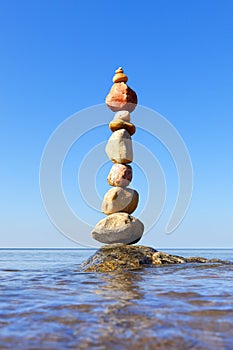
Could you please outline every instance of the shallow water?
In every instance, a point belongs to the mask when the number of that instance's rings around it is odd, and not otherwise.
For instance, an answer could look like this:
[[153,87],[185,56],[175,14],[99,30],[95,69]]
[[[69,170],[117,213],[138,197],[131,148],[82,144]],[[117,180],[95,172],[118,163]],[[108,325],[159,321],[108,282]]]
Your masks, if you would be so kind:
[[[94,273],[81,273],[80,264],[95,252],[90,250],[0,250],[0,349],[151,349],[229,349],[233,349],[233,266],[216,263],[161,266],[131,272],[102,274]],[[165,250],[169,253],[186,256],[201,256],[209,258],[218,258],[233,261],[233,250]]]

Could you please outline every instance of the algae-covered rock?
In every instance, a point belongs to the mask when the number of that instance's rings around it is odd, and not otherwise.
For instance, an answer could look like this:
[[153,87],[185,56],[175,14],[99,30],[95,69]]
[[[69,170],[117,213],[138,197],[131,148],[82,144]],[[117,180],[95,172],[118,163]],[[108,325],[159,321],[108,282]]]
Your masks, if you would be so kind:
[[144,267],[151,267],[157,265],[167,264],[194,263],[219,262],[221,260],[215,259],[211,260],[199,257],[195,257],[185,258],[180,256],[172,255],[162,252],[157,251],[153,248],[144,246],[132,246],[118,243],[118,244],[105,245],[95,252],[95,254],[82,264],[82,269],[86,272],[106,272],[124,270],[131,270],[138,269]]

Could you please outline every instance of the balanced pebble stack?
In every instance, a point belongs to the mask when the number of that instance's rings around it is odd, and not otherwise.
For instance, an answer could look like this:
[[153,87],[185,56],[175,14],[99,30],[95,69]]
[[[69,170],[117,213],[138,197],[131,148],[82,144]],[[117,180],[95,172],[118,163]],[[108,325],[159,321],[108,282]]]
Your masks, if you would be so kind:
[[110,160],[114,163],[107,178],[109,185],[113,187],[105,194],[102,205],[102,212],[108,216],[99,221],[92,232],[92,237],[99,242],[107,244],[121,243],[126,244],[133,244],[139,241],[143,235],[144,227],[143,223],[138,219],[131,215],[137,207],[139,199],[138,191],[127,187],[130,183],[132,179],[132,167],[128,164],[133,161],[133,149],[131,136],[135,133],[136,129],[134,124],[130,122],[130,114],[136,108],[137,102],[137,95],[126,83],[129,79],[124,73],[121,67],[115,71],[113,79],[113,85],[109,93],[106,98],[106,104],[113,112],[117,112],[109,125],[112,134],[108,141],[105,150]]

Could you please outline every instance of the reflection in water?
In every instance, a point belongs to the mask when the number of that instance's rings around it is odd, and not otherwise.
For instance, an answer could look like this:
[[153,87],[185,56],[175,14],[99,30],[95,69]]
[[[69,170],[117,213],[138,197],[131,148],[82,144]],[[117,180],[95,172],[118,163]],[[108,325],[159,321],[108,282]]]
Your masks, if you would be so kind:
[[[147,348],[144,346],[149,346],[149,339],[153,337],[153,331],[151,322],[151,318],[146,312],[140,311],[140,302],[144,297],[145,291],[141,288],[142,278],[141,272],[118,272],[107,275],[102,275],[101,279],[104,283],[100,283],[100,288],[95,289],[95,293],[102,297],[103,308],[98,318],[98,323],[101,331],[98,335],[98,344],[104,344],[108,347],[110,347],[117,343],[118,345],[129,344],[129,348],[133,347],[134,349],[138,339],[140,339],[140,348]],[[144,336],[142,338],[141,336],[143,332]]]
[[[232,291],[233,265],[209,264],[199,264],[163,266],[135,271],[104,274],[98,273],[82,273],[75,264],[77,260],[77,252],[30,252],[22,259],[23,252],[14,252],[14,254],[7,252],[1,254],[2,266],[0,277],[0,349],[15,349],[20,350],[33,349],[60,350],[67,349],[124,350],[133,349],[180,350],[189,349],[198,350],[232,350],[233,328]],[[85,259],[80,254],[80,263]],[[91,253],[87,252],[86,258]]]
[[120,348],[131,349],[169,349],[176,345],[175,349],[182,349],[194,347],[197,341],[186,338],[175,331],[174,319],[170,319],[166,317],[168,307],[160,305],[159,310],[154,306],[160,304],[160,298],[155,292],[151,299],[145,302],[147,290],[143,276],[144,272],[140,272],[118,272],[107,275],[102,275],[101,279],[104,283],[99,284],[100,288],[95,289],[95,293],[102,298],[103,307],[98,317],[98,324],[99,328],[98,335],[95,339],[95,344],[105,344],[106,348],[110,348],[117,344]]
[[[105,344],[107,348],[118,346],[124,349],[175,349],[230,349],[229,345],[231,341],[233,320],[233,313],[229,305],[232,301],[232,295],[225,294],[225,301],[217,305],[215,299],[207,295],[196,292],[196,273],[189,269],[190,280],[194,280],[194,285],[189,292],[186,287],[178,286],[181,282],[175,273],[182,274],[181,268],[174,269],[173,273],[171,268],[157,270],[159,271],[147,269],[143,271],[105,274],[99,276],[101,282],[94,291],[101,299],[98,317],[98,333],[94,335],[89,345]],[[212,273],[214,266],[208,266],[207,270],[203,270],[203,278]],[[158,273],[156,285],[154,282],[152,273]],[[224,332],[228,332],[228,337],[221,336]],[[165,280],[165,275],[169,275],[169,280]],[[170,287],[173,285],[174,290]]]
[[125,272],[123,273],[119,273],[104,275],[101,278],[104,282],[99,289],[95,290],[97,294],[101,295],[104,306],[104,309],[99,320],[104,326],[103,329],[105,334],[110,332],[113,333],[124,333],[126,328],[128,333],[130,333],[137,328],[140,330],[142,322],[145,322],[144,316],[142,320],[142,315],[136,314],[133,308],[144,296],[144,291],[140,288],[139,283],[142,279],[139,273],[137,274],[130,272]]
[[135,273],[131,271],[129,272],[119,272],[108,274],[103,274],[100,279],[104,282],[101,286],[101,288],[96,290],[96,294],[101,294],[103,298],[107,299],[112,298],[121,303],[128,303],[135,299],[142,299],[144,295],[143,289],[141,291],[139,284],[142,280],[140,273]]

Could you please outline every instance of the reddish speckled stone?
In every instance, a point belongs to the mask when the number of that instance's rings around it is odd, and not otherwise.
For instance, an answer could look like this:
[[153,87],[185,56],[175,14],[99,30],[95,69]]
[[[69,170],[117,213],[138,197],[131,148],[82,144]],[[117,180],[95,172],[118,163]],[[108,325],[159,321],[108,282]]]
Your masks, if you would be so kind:
[[126,111],[131,112],[136,108],[137,104],[137,96],[135,92],[128,86],[123,82],[119,82],[121,83],[114,83],[109,93],[106,98],[106,103],[109,108],[113,111],[115,112],[123,110],[128,110]]
[[117,163],[113,165],[109,173],[108,177],[108,181],[109,185],[114,186],[124,187],[128,186],[132,179],[132,167],[129,165],[121,164],[117,164]]

